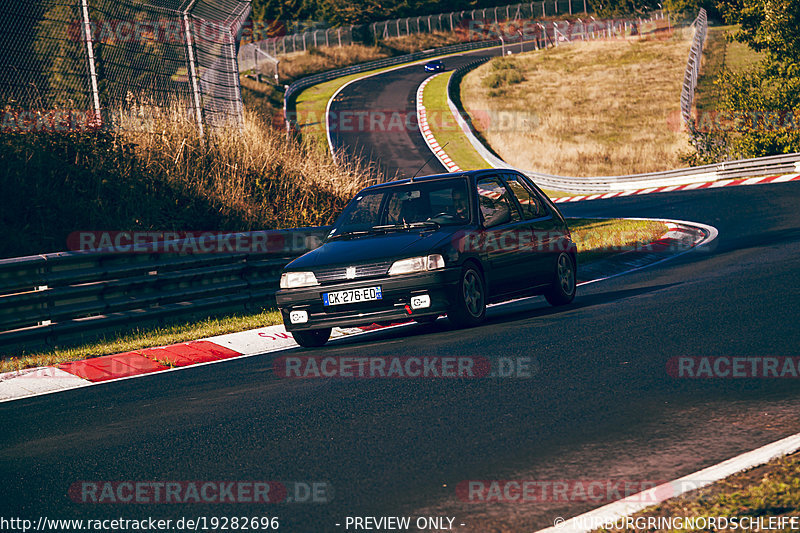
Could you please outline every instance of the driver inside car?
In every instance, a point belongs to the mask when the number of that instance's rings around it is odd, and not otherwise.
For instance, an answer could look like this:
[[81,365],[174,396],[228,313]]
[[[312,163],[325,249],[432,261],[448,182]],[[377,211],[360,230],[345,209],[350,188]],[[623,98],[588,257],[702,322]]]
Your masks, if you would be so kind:
[[465,221],[469,219],[469,210],[468,201],[464,191],[458,188],[454,188],[452,191],[453,211],[454,210],[453,216],[458,219]]

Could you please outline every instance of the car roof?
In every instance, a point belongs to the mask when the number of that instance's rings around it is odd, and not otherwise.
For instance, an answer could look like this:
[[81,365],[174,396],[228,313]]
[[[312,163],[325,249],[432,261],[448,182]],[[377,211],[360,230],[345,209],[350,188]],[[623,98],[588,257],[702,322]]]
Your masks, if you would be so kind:
[[[443,179],[464,178],[468,178],[479,177],[488,174],[496,174],[500,169],[481,169],[479,170],[474,170],[461,172],[440,174],[430,175],[413,178],[413,182],[423,182]],[[405,179],[396,180],[379,184],[373,185],[362,190],[373,190],[400,185],[408,184],[412,182],[412,179],[404,178]]]

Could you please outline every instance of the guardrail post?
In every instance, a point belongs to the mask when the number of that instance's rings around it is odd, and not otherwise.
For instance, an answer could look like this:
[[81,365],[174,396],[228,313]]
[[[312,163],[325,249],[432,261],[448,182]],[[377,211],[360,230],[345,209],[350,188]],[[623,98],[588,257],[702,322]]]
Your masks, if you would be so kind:
[[96,60],[94,52],[91,25],[88,8],[88,0],[81,0],[81,16],[84,29],[84,37],[87,58],[90,86],[92,97],[92,103],[95,116],[92,125],[98,127],[102,125],[102,120],[96,68]]
[[192,92],[194,112],[200,137],[204,137],[204,123],[202,109],[201,93],[198,80],[197,71],[197,58],[195,53],[191,22],[189,16],[189,12],[195,4],[197,0],[192,0],[182,13],[184,25],[184,37],[186,41],[186,45],[189,80]]

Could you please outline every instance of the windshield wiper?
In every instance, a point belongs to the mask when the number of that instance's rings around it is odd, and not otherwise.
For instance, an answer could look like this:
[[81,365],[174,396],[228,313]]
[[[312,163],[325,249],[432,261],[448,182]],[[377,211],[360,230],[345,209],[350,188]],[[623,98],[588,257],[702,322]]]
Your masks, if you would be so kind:
[[360,231],[352,231],[346,232],[339,234],[330,235],[326,240],[335,240],[339,238],[355,236],[360,236],[374,234],[373,230],[364,230]]
[[421,221],[419,222],[375,226],[371,229],[376,230],[384,231],[395,230],[400,230],[417,229],[423,227],[429,227],[431,226],[437,229],[442,226],[440,224],[434,221]]
[[371,235],[393,231],[412,230],[427,227],[432,227],[436,229],[441,228],[440,224],[434,221],[423,221],[407,224],[395,224],[374,226],[368,230],[349,231],[339,234],[330,235],[327,240],[335,240],[339,238],[347,237]]

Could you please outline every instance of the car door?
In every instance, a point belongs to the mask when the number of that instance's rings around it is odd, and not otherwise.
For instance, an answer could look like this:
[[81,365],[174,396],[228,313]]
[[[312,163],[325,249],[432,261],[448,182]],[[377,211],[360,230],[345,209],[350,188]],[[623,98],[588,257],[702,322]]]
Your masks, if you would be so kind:
[[522,221],[518,224],[519,228],[518,239],[519,243],[518,252],[515,262],[517,266],[514,271],[517,285],[523,287],[530,287],[548,283],[552,281],[555,247],[557,240],[556,230],[557,224],[549,210],[541,199],[523,177],[515,173],[504,173],[502,177],[508,188],[508,192],[519,205]]
[[518,266],[518,254],[515,241],[522,220],[517,206],[499,176],[490,176],[479,179],[477,183],[477,195],[482,228],[480,244],[488,264],[487,278],[491,297],[517,290],[515,283],[517,278],[515,270]]

